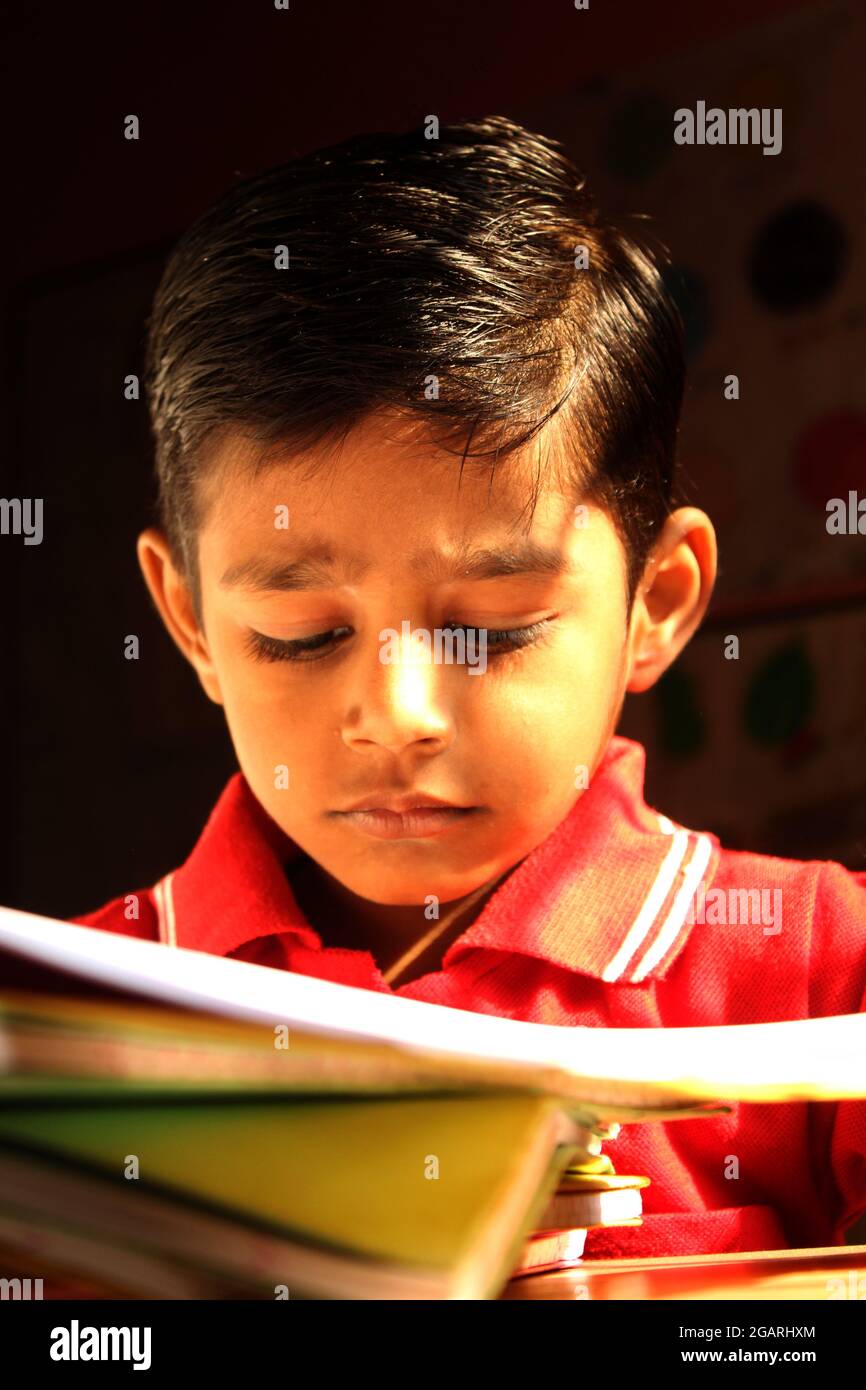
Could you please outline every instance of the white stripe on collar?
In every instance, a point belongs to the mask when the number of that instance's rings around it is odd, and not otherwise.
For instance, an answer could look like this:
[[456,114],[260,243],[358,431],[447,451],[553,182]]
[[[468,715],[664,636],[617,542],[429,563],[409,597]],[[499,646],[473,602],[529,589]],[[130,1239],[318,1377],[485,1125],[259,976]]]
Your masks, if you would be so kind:
[[648,950],[640,966],[632,977],[634,982],[640,982],[663,957],[678,936],[700,880],[705,871],[712,852],[712,844],[706,836],[698,835],[690,862],[684,872],[682,884],[676,894],[667,917],[661,927],[654,943]]
[[616,954],[604,970],[601,977],[605,982],[613,982],[621,977],[630,963],[643,947],[650,931],[656,922],[686,853],[689,841],[689,831],[676,826],[666,817],[657,813],[660,828],[664,834],[672,836],[672,842],[638,914]]
[[153,891],[157,909],[158,919],[159,938],[162,943],[171,946],[177,947],[176,923],[172,884],[173,870],[156,884]]

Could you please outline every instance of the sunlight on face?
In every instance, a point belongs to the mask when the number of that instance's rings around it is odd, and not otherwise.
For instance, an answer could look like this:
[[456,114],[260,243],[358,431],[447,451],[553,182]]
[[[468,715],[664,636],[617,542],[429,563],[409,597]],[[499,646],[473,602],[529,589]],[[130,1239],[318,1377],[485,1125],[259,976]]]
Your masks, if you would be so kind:
[[[625,551],[608,516],[588,505],[584,527],[574,525],[574,500],[546,478],[531,523],[525,511],[535,467],[522,458],[500,458],[491,487],[488,466],[466,465],[459,488],[459,459],[386,435],[371,416],[314,477],[287,455],[253,481],[238,437],[216,457],[206,501],[199,551],[205,635],[238,760],[252,791],[277,824],[328,873],[356,894],[382,904],[423,904],[429,894],[449,903],[504,873],[546,838],[578,799],[579,767],[592,776],[616,724],[627,678]],[[391,839],[374,832],[370,818],[343,815],[352,805],[381,806],[385,795],[426,794],[468,809]],[[428,633],[486,629],[486,668],[473,671],[468,661],[422,660],[418,640],[402,641],[382,660],[385,630],[404,631]],[[275,526],[279,508],[288,509],[288,527]],[[288,786],[279,786],[280,767],[288,768]]]

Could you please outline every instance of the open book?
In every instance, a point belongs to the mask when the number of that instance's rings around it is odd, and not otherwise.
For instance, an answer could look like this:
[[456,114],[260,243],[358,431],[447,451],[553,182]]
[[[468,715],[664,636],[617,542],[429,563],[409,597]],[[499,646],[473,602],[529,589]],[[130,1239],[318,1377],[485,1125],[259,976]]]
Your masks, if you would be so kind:
[[620,1124],[716,1115],[734,1101],[827,1100],[866,1096],[866,1015],[713,1028],[603,1029],[532,1024],[423,1003],[0,908],[0,1273],[48,1272],[94,1283],[104,1296],[451,1298],[495,1298],[513,1272],[559,1256],[527,1244],[535,1231],[549,1231],[557,1203],[598,1209],[625,1196],[624,1220],[638,1220],[639,1192],[616,1194],[617,1180],[604,1177],[603,1138],[614,1138]]
[[[384,1090],[515,1088],[553,1096],[577,1112],[607,1124],[724,1101],[777,1102],[866,1098],[866,1014],[771,1023],[654,1029],[603,1029],[527,1023],[408,999],[70,924],[0,907],[0,985],[41,993],[58,974],[68,976],[67,994],[86,995],[88,982],[112,993],[259,1027],[226,1032],[227,1046],[246,1037],[251,1070],[291,1091],[325,1084],[324,1072],[330,1070],[335,1090],[369,1092],[379,1078]],[[12,1070],[16,1046],[9,1036],[0,1045],[0,1072]],[[160,1027],[174,1027],[163,1007]],[[321,1058],[334,1057],[331,1068]]]

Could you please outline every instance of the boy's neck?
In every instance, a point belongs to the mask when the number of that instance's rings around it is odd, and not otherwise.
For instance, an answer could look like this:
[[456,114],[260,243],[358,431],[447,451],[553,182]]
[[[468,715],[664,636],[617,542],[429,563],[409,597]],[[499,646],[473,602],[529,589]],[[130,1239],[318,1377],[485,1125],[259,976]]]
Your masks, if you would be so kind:
[[505,875],[457,900],[441,905],[438,918],[425,917],[425,904],[401,905],[380,904],[356,895],[328,874],[305,854],[291,863],[288,872],[293,893],[305,917],[320,936],[324,946],[370,951],[382,973],[387,973],[415,945],[433,932],[433,940],[394,977],[391,982],[396,988],[438,968],[447,949],[475,920]]

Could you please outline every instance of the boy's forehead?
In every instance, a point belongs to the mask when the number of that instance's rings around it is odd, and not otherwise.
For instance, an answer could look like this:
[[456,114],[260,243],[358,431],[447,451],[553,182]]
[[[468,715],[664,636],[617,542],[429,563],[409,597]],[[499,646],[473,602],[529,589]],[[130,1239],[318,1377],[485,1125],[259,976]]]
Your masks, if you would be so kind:
[[272,523],[277,508],[289,511],[288,529],[339,530],[341,523],[357,526],[365,515],[384,525],[389,516],[410,522],[415,532],[438,525],[447,517],[467,536],[484,526],[505,524],[528,535],[535,520],[552,522],[574,511],[574,483],[555,448],[537,438],[529,447],[495,459],[461,458],[460,453],[444,451],[416,426],[406,426],[375,416],[362,422],[337,444],[301,451],[274,444],[267,451],[239,433],[225,433],[211,454],[209,470],[199,489],[199,513],[203,529],[243,528]]
[[[401,429],[373,418],[358,426],[338,445],[302,452],[274,446],[267,451],[239,435],[227,435],[212,458],[198,536],[200,569],[206,585],[216,584],[223,592],[292,590],[361,582],[365,575],[398,570],[423,583],[533,575],[545,582],[625,571],[624,549],[609,518],[595,506],[582,507],[571,476],[549,439],[499,458],[492,473],[489,460],[467,459],[461,478],[461,455],[436,448],[419,428]],[[583,509],[593,518],[591,526],[575,517]]]
[[224,595],[326,588],[399,574],[414,583],[430,584],[508,578],[546,585],[575,580],[608,583],[627,569],[624,547],[610,518],[597,506],[576,501],[574,485],[553,460],[537,449],[500,457],[492,476],[489,464],[469,459],[460,479],[460,455],[438,453],[421,438],[397,437],[369,426],[348,437],[341,447],[304,454],[274,447],[267,454],[241,439],[229,440],[210,475],[211,501],[201,513],[198,534],[199,568],[205,587],[216,586]]
[[525,461],[516,461],[489,484],[489,476],[470,475],[458,492],[459,459],[450,459],[447,477],[437,468],[437,491],[428,485],[428,473],[414,473],[383,452],[370,462],[373,477],[351,478],[352,461],[344,451],[331,474],[298,480],[299,460],[275,460],[255,477],[251,465],[219,489],[210,518],[198,529],[199,568],[205,588],[215,587],[225,598],[323,589],[399,577],[412,584],[430,585],[489,580],[501,581],[500,595],[510,591],[507,580],[522,584],[533,581],[538,594],[575,581],[608,584],[625,575],[625,551],[611,520],[597,506],[575,504],[571,495],[543,478],[533,496],[534,476],[527,483]]

